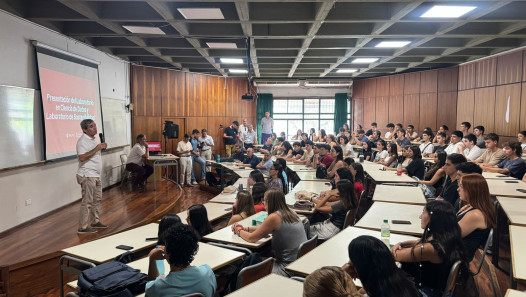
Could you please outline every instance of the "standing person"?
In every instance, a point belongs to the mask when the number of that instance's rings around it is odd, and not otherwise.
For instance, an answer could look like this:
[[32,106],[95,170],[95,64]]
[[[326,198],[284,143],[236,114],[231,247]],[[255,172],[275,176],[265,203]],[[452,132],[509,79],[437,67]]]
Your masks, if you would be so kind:
[[262,140],[261,138],[262,143],[265,143],[267,138],[271,136],[273,128],[273,120],[270,116],[270,111],[266,111],[265,113],[265,117],[261,119],[262,133]]
[[[201,156],[205,161],[213,159],[212,158],[212,148],[214,147],[214,143],[213,139],[209,134],[208,136],[207,131],[206,129],[202,129],[201,133],[201,137],[198,138],[201,148]],[[209,167],[205,170],[210,171]]]
[[231,125],[226,128],[223,135],[225,147],[225,152],[228,158],[229,157],[230,157],[232,152],[232,148],[234,147],[237,142],[237,136],[238,132],[237,131],[239,124],[237,121],[233,121]]
[[484,137],[485,141],[485,145],[486,149],[483,154],[474,161],[476,163],[480,163],[479,166],[483,167],[488,165],[493,166],[491,165],[496,165],[502,161],[505,157],[503,150],[498,147],[499,136],[494,133],[489,133]]
[[253,126],[250,124],[248,124],[247,127],[247,131],[242,133],[241,136],[242,142],[245,149],[252,148],[255,146],[253,145],[257,145],[257,135],[255,131],[253,130]]
[[178,143],[176,155],[180,157],[179,161],[180,167],[180,177],[179,184],[184,187],[185,181],[188,186],[192,186],[191,182],[192,168],[192,164],[191,153],[193,150],[192,145],[189,140],[190,140],[190,136],[187,134],[185,134],[183,140]]
[[194,172],[193,167],[193,162],[195,162],[199,164],[201,168],[201,179],[204,179],[206,175],[206,169],[205,162],[201,157],[201,155],[199,149],[199,142],[198,140],[199,132],[196,128],[192,132],[192,137],[190,140],[192,147],[191,155],[192,161],[191,180],[193,185],[197,185],[197,183]]
[[79,228],[77,233],[94,233],[98,232],[93,228],[107,228],[107,226],[101,223],[99,218],[100,204],[102,197],[102,184],[100,179],[102,167],[101,150],[106,149],[107,143],[101,143],[97,144],[95,137],[97,134],[97,127],[95,122],[91,119],[85,119],[80,124],[83,134],[77,141],[76,148],[79,165],[76,175],[77,182],[81,185],[82,192],[82,199],[79,218]]
[[134,187],[140,190],[145,190],[145,182],[149,176],[153,173],[154,169],[150,165],[146,164],[146,161],[149,157],[148,145],[146,137],[144,134],[139,134],[136,138],[136,143],[130,152],[127,159],[126,170],[130,171],[135,173],[135,178],[133,183]]
[[247,118],[243,118],[242,123],[238,128],[238,138],[239,142],[237,143],[242,143],[243,141],[243,134],[247,132],[248,132],[248,122]]

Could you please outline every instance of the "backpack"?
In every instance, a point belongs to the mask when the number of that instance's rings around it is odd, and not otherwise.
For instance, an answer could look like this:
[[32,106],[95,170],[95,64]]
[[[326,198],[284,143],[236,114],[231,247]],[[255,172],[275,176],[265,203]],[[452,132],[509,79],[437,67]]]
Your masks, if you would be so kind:
[[77,284],[80,289],[80,296],[91,296],[104,297],[108,296],[130,297],[144,292],[147,279],[147,275],[120,262],[116,261],[111,261],[85,270],[79,275]]
[[321,179],[327,179],[328,175],[327,168],[325,166],[321,166],[321,165],[316,168],[316,178]]

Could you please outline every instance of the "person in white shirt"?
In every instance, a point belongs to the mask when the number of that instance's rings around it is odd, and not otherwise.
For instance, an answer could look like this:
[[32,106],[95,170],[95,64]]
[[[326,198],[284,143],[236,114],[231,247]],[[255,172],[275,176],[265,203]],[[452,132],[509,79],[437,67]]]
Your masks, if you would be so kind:
[[253,128],[254,127],[250,124],[248,124],[247,127],[247,131],[242,133],[241,135],[242,139],[242,142],[245,149],[252,148],[255,146],[253,145],[257,145],[257,135]]
[[139,134],[136,138],[136,143],[131,150],[129,154],[127,159],[126,170],[130,171],[135,173],[135,178],[133,183],[134,187],[140,190],[145,190],[145,182],[149,176],[154,172],[153,167],[145,163],[149,156],[147,140],[145,134]]
[[526,152],[526,130],[524,131],[520,131],[518,134],[518,141],[521,145],[522,153],[525,154]]
[[424,141],[420,144],[419,148],[423,155],[426,154],[432,154],[434,149],[434,145],[432,144],[431,139],[433,139],[433,135],[431,131],[425,130],[422,134],[422,141]]
[[394,131],[395,125],[392,123],[390,123],[386,125],[386,127],[388,131],[385,133],[384,138],[386,139],[390,139],[392,134],[394,133]]
[[343,157],[345,158],[349,157],[353,158],[355,157],[353,147],[346,136],[340,136],[339,138],[339,142],[343,152]]
[[450,155],[458,152],[458,146],[462,143],[461,140],[463,138],[463,134],[462,132],[457,130],[452,132],[450,140],[450,144],[448,146],[444,151],[445,151],[447,155]]
[[242,144],[243,140],[243,134],[247,132],[248,132],[248,122],[247,118],[245,118],[242,120],[242,124],[238,127],[238,137],[239,141],[238,143]]
[[185,134],[183,140],[178,143],[177,150],[176,154],[180,157],[179,161],[180,169],[180,178],[179,182],[182,187],[185,181],[187,186],[192,186],[191,181],[192,164],[191,153],[193,150],[192,144],[190,142],[190,136],[187,134]]
[[465,135],[462,139],[462,143],[457,147],[457,153],[464,155],[468,161],[472,161],[475,160],[481,156],[483,152],[482,151],[476,144],[477,140],[477,137],[473,134],[469,134]]
[[101,150],[106,149],[107,143],[97,143],[95,137],[97,134],[97,127],[95,122],[90,119],[85,119],[80,124],[83,133],[76,143],[76,148],[79,165],[76,175],[77,182],[81,185],[82,200],[80,209],[78,233],[94,233],[98,232],[93,228],[107,228],[107,226],[101,223],[99,218],[100,204],[102,197],[102,184],[100,179],[102,167]]
[[374,160],[372,160],[373,162],[378,163],[383,160],[385,160],[385,158],[389,156],[389,154],[387,150],[386,143],[384,140],[380,139],[376,141],[376,146],[378,150]]
[[[215,145],[213,139],[210,135],[207,134],[207,130],[206,129],[202,129],[201,133],[201,137],[197,138],[200,144],[201,150],[201,156],[205,161],[213,159],[212,158],[212,149]],[[209,166],[205,169],[210,172],[210,167]]]

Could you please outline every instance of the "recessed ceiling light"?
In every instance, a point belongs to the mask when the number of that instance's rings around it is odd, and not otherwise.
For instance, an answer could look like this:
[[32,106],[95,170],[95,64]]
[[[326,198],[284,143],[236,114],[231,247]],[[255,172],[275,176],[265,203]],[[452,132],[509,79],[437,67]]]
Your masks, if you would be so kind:
[[166,35],[166,33],[159,28],[158,27],[144,26],[129,26],[123,25],[123,29],[124,28],[130,32],[136,34],[151,34],[162,35]]
[[409,41],[383,41],[379,43],[374,47],[387,48],[399,48],[409,44],[411,42]]
[[237,49],[237,45],[236,43],[218,42],[209,42],[205,43],[207,44],[209,48],[230,48]]
[[351,73],[356,72],[359,70],[355,69],[339,69],[335,72],[340,73]]
[[179,13],[186,19],[225,19],[224,16],[219,8],[178,8]]
[[235,58],[220,58],[220,60],[222,63],[231,64],[241,64],[243,63],[243,59]]
[[477,7],[473,6],[453,6],[435,5],[423,14],[420,16],[423,18],[457,18],[471,11]]
[[247,73],[249,72],[245,69],[229,69],[229,72],[232,73]]
[[379,58],[356,58],[350,63],[359,64],[367,64],[375,62],[379,60]]

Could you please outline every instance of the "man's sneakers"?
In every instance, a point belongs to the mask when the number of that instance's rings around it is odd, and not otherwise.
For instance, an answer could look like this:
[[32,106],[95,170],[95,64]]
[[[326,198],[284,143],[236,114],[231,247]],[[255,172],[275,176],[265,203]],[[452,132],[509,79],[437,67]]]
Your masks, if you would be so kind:
[[193,182],[190,184],[194,185],[198,185],[199,184],[195,181],[191,181]]
[[96,223],[91,225],[91,228],[96,228],[101,229],[108,228],[108,226],[103,224],[100,221]]
[[94,229],[90,227],[85,228],[87,229],[78,229],[77,233],[80,234],[90,234],[97,233],[97,230]]

